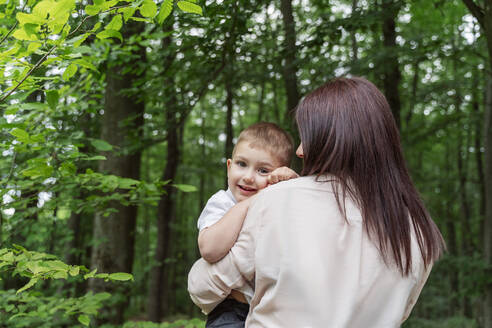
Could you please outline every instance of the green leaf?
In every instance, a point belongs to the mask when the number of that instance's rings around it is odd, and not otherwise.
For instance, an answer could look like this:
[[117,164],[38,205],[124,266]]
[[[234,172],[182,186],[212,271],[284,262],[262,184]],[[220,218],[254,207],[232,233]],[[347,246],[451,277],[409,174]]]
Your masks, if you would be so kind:
[[46,22],[46,18],[42,16],[34,14],[29,14],[21,12],[18,12],[16,15],[17,20],[22,27],[25,24],[29,23],[37,25],[41,25],[45,23]]
[[182,184],[173,184],[172,186],[176,187],[179,190],[183,192],[193,192],[197,191],[197,189],[196,187],[192,185]]
[[101,26],[102,24],[101,22],[97,22],[94,26],[90,32],[93,33],[98,30]]
[[77,72],[78,66],[72,63],[65,69],[65,70],[63,74],[62,75],[63,80],[66,81],[67,81]]
[[123,42],[123,38],[120,32],[119,31],[106,29],[96,34],[96,37],[100,39],[104,39],[114,37],[114,38],[118,38],[121,42]]
[[82,34],[69,40],[69,43],[73,42],[73,47],[76,48],[80,46],[87,38],[90,34],[88,33],[84,33],[86,34]]
[[15,292],[18,294],[30,288],[36,284],[39,279],[37,278],[31,278],[29,282],[21,288]]
[[122,189],[130,189],[134,186],[140,182],[137,180],[132,179],[128,178],[120,178],[119,181],[118,187]]
[[71,217],[71,211],[69,207],[67,207],[63,206],[58,208],[56,213],[56,217],[61,220],[65,220]]
[[68,275],[66,271],[58,271],[54,273],[51,277],[54,279],[67,279],[68,277]]
[[16,106],[11,107],[7,108],[4,112],[5,115],[12,115],[16,113],[17,113],[20,108]]
[[195,4],[188,1],[178,1],[177,5],[182,11],[190,13],[194,13],[197,14],[202,15],[202,8],[198,5]]
[[83,158],[81,159],[91,161],[94,160],[104,160],[108,159],[106,157],[101,155],[97,155],[98,156],[86,157],[88,158]]
[[87,5],[84,10],[85,10],[86,14],[90,16],[97,15],[101,9],[100,7],[93,5]]
[[77,59],[73,61],[73,63],[78,65],[92,70],[96,72],[98,72],[98,69],[91,63],[84,59]]
[[54,261],[49,261],[45,262],[45,265],[50,268],[58,270],[62,270],[67,271],[69,270],[70,266],[63,262],[59,260],[52,260]]
[[173,0],[164,0],[161,6],[161,8],[157,17],[157,22],[160,24],[162,24],[167,17],[169,16],[173,9]]
[[95,275],[97,271],[97,269],[95,269],[90,272],[84,275],[84,279],[93,278]]
[[42,44],[38,42],[31,42],[30,44],[29,42],[28,48],[28,52],[31,53],[35,52],[36,50],[40,48]]
[[9,252],[5,254],[0,257],[0,260],[10,263],[13,263],[15,259],[15,257],[13,253],[11,252]]
[[82,324],[86,326],[89,326],[90,322],[90,318],[86,315],[79,315],[78,317],[78,321]]
[[29,134],[24,130],[19,128],[15,128],[9,133],[12,135],[19,141],[23,142],[24,143],[30,143],[31,140],[30,139]]
[[[37,34],[36,33],[32,33],[32,31],[29,27],[27,30],[23,26],[15,31],[12,35],[15,39],[19,40],[30,41],[34,41],[38,40]],[[27,26],[29,25],[24,25]]]
[[113,273],[109,275],[109,278],[110,280],[123,281],[133,280],[133,275],[132,275],[128,273],[118,272],[120,273]]
[[75,276],[79,274],[80,270],[79,266],[72,266],[69,271],[69,273],[71,276]]
[[138,8],[132,7],[128,7],[120,10],[123,14],[123,18],[126,23],[130,17],[132,17],[137,9]]
[[97,150],[102,151],[109,151],[113,149],[112,145],[103,140],[98,139],[95,139],[91,140],[92,147],[93,145]]
[[58,104],[59,96],[58,91],[54,90],[48,90],[50,91],[46,91],[46,98],[49,105],[53,110],[55,110]]
[[103,279],[108,278],[109,274],[107,273],[100,273],[98,274],[97,274],[93,277],[98,278],[99,278]]
[[112,30],[119,31],[120,30],[123,24],[122,18],[121,15],[117,15],[113,17],[111,21],[111,22],[104,28],[108,30]]
[[157,7],[153,0],[144,0],[140,8],[139,9],[143,17],[154,17],[157,12]]

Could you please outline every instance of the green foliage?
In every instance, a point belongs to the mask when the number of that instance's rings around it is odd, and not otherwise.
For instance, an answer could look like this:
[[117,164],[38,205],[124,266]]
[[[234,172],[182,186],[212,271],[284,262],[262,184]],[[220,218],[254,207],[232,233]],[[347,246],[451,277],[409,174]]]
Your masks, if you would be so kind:
[[22,327],[59,327],[67,324],[73,327],[78,321],[88,327],[90,316],[97,315],[98,310],[103,306],[104,301],[112,296],[107,293],[100,293],[96,294],[88,293],[81,297],[75,298],[67,298],[59,296],[54,296],[48,297],[39,292],[29,291],[22,293],[18,295],[14,290],[8,290],[6,291],[0,291],[0,308],[4,309],[0,313],[0,317],[3,327],[13,328]]
[[[0,272],[8,272],[13,276],[18,276],[29,279],[27,283],[16,291],[0,291],[1,299],[4,304],[0,304],[0,307],[5,309],[5,313],[0,313],[0,318],[4,322],[8,322],[7,327],[25,327],[54,317],[61,312],[64,317],[77,316],[77,320],[86,326],[90,323],[88,315],[97,315],[98,309],[102,307],[102,302],[112,296],[107,293],[100,293],[96,294],[88,293],[78,298],[65,298],[58,296],[47,297],[36,291],[27,291],[45,280],[67,279],[71,277],[103,279],[107,281],[122,281],[133,280],[133,275],[126,273],[96,274],[96,269],[90,272],[85,266],[69,265],[59,260],[53,255],[27,250],[21,246],[16,245],[11,249],[6,248],[0,249]],[[20,319],[22,317],[30,320]]]

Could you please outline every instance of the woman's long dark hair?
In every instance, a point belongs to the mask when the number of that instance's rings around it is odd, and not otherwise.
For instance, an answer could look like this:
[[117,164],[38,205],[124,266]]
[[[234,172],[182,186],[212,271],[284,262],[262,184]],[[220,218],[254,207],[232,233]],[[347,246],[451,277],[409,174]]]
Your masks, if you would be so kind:
[[[402,153],[398,130],[388,104],[383,94],[370,82],[364,78],[353,78],[338,78],[325,84],[306,96],[298,106],[296,113],[296,119],[300,134],[304,154],[303,158],[304,164],[302,175],[331,175],[336,179],[343,199],[347,193],[358,202],[366,231],[378,247],[386,263],[394,262],[404,277],[412,270],[411,242],[412,226],[426,267],[439,257],[445,247],[443,239],[437,227],[431,218],[410,178]],[[339,191],[335,192],[340,210],[345,214],[344,205],[340,202]]]

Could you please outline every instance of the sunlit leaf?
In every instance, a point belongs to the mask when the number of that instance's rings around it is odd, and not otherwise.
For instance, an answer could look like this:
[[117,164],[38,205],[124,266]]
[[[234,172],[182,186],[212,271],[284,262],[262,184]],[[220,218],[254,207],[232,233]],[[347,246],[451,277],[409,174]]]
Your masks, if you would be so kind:
[[16,291],[16,294],[18,294],[30,288],[36,284],[39,279],[37,278],[31,278],[29,282],[21,288]]
[[86,5],[86,7],[84,9],[87,15],[91,16],[96,15],[101,11],[101,8],[97,6],[93,5]]
[[86,315],[79,315],[78,318],[77,318],[80,323],[86,326],[89,326],[90,322],[90,318]]
[[56,109],[57,105],[58,105],[59,95],[58,91],[54,90],[48,90],[50,91],[46,91],[46,99],[49,105],[53,110]]
[[65,70],[63,74],[62,75],[63,80],[66,81],[67,81],[77,72],[78,66],[72,63],[65,69]]
[[121,15],[117,15],[113,17],[111,21],[111,22],[104,28],[108,30],[112,30],[119,31],[120,30],[123,24]]
[[119,31],[106,29],[96,34],[96,37],[100,39],[113,38],[111,37],[117,38],[122,42],[123,42],[123,38],[120,32]]
[[113,273],[109,275],[109,279],[111,280],[124,281],[133,280],[133,275],[132,275],[128,273],[118,272],[120,273]]
[[142,4],[139,9],[143,17],[154,17],[157,12],[157,7],[153,0],[144,0]]
[[97,150],[102,151],[108,151],[112,150],[113,147],[110,144],[103,140],[98,139],[94,139],[90,141],[93,147],[94,146]]
[[73,61],[73,63],[78,65],[89,69],[96,72],[98,71],[96,67],[91,63],[84,59],[77,59]]
[[183,192],[193,192],[197,191],[197,189],[196,187],[192,185],[182,184],[173,184],[172,186],[176,187],[179,190]]
[[198,14],[201,15],[202,15],[202,9],[200,6],[188,1],[178,1],[177,4],[180,9],[185,12]]
[[28,133],[24,130],[19,128],[15,128],[9,133],[12,135],[18,140],[24,143],[28,143],[30,142],[30,138]]
[[162,4],[161,3],[161,8],[158,15],[156,19],[159,24],[162,24],[167,17],[169,16],[173,9],[173,0],[164,0]]

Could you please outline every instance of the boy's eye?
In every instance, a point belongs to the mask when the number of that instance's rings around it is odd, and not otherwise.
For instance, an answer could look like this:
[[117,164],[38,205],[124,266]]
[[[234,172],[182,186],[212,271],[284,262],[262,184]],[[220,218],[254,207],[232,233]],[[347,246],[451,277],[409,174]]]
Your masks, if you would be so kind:
[[269,174],[270,172],[271,171],[265,168],[260,168],[259,170],[258,168],[258,172],[261,174]]
[[236,164],[241,167],[246,167],[247,166],[245,162],[243,161],[236,161]]

